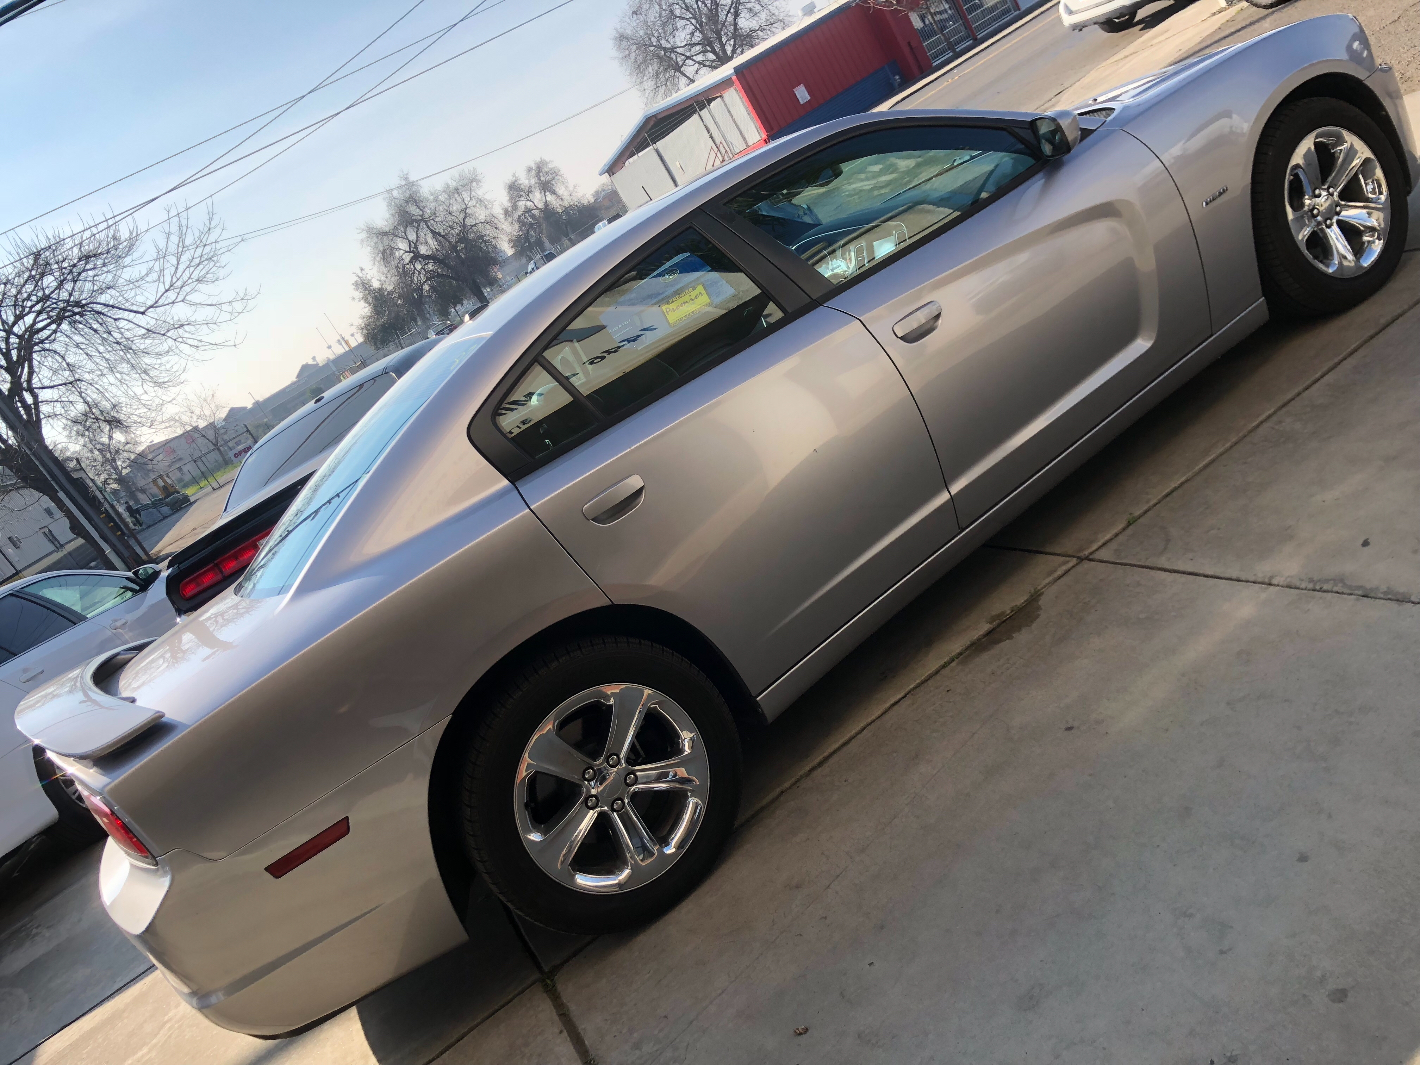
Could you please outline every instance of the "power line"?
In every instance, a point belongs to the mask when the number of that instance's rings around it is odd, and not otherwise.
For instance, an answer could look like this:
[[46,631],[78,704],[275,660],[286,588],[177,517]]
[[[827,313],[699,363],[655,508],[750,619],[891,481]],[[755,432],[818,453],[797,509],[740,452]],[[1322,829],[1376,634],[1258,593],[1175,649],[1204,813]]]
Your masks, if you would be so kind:
[[[257,121],[300,101],[313,92],[331,87],[430,39],[450,27],[443,27],[329,80],[300,96],[295,97],[159,159],[21,222],[0,231],[0,236],[4,236],[22,227],[106,190]],[[508,1],[493,0],[480,9],[479,13],[483,13]],[[51,6],[68,0],[48,0]]]
[[[418,184],[467,165],[520,143],[583,115],[631,91],[635,86],[629,86],[595,103],[532,132],[459,162],[411,180]],[[233,248],[240,243],[331,214],[380,197],[396,190],[403,185],[397,185],[330,207],[223,239],[233,241]]]
[[[232,166],[265,150],[301,134],[309,134],[352,108],[368,102],[381,96],[505,36],[576,1],[574,0],[562,0],[562,2],[498,34],[494,35],[439,62],[431,65],[391,85],[373,92],[368,90],[353,102],[309,124],[273,140],[243,155],[209,171],[201,176],[206,177]],[[47,246],[51,247],[96,228],[115,225],[129,217],[138,210],[150,205],[163,196],[167,195],[188,183],[184,181],[163,193],[116,215],[96,222],[66,235]],[[199,204],[207,201],[289,149],[283,150],[226,185],[198,201]],[[22,261],[32,252],[0,265],[0,270],[6,269]],[[156,222],[140,232],[138,236],[144,235],[163,223]],[[383,79],[377,85],[397,73],[406,63]]]
[[[223,251],[227,253],[245,242],[305,223],[378,198],[403,187],[396,185],[330,207],[222,239],[222,243],[231,242]],[[634,86],[628,86],[580,110],[503,144],[410,181],[418,184],[470,164],[523,142],[575,119],[633,90]],[[158,260],[141,260],[133,265],[144,265]]]

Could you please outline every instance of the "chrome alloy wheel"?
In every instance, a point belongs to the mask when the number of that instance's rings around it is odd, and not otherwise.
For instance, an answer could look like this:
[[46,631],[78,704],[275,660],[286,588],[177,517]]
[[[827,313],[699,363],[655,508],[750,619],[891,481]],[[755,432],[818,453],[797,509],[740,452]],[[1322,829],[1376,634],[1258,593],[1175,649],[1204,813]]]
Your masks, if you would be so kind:
[[1338,126],[1318,128],[1304,138],[1292,155],[1287,169],[1284,199],[1291,231],[1306,258],[1319,270],[1333,277],[1353,277],[1365,272],[1381,254],[1390,229],[1391,202],[1382,167],[1371,149],[1355,134]]
[[543,720],[524,749],[514,784],[514,812],[524,847],[542,870],[562,884],[585,892],[606,894],[635,889],[660,876],[685,853],[702,821],[709,795],[709,763],[701,738],[687,713],[666,695],[647,687],[626,683],[592,687],[564,701]]

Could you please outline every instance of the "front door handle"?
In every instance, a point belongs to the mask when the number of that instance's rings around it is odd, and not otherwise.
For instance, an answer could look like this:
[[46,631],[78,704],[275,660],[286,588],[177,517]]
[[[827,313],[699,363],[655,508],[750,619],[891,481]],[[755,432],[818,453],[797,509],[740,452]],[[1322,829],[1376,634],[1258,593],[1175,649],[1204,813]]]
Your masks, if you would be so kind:
[[644,498],[645,488],[644,482],[640,476],[632,475],[598,495],[583,507],[583,513],[586,518],[596,524],[604,526],[611,524],[628,514],[638,506]]
[[893,325],[893,334],[906,343],[914,343],[926,337],[936,329],[940,321],[942,309],[938,302],[931,301],[914,310]]

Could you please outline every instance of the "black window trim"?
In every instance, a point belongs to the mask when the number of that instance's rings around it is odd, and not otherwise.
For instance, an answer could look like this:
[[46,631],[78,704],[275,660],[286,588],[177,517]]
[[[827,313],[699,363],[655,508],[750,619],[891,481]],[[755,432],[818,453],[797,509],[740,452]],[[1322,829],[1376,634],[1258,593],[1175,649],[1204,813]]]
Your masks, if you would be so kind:
[[76,625],[90,619],[81,613],[37,593],[27,592],[23,587],[7,594],[10,596],[17,597],[31,603],[48,609]]
[[[501,473],[513,483],[553,461],[749,347],[817,306],[807,293],[771,261],[718,220],[697,209],[687,212],[636,248],[605,273],[562,313],[525,351],[480,406],[466,431],[472,445]],[[666,243],[692,228],[722,252],[785,313],[771,327],[731,346],[692,372],[671,381],[614,414],[606,416],[543,356],[546,347],[627,270]],[[501,432],[496,423],[496,409],[535,362],[595,417],[592,426],[538,457],[530,458]]]
[[[703,206],[703,212],[718,221],[805,291],[818,305],[906,257],[1002,199],[1044,170],[1052,160],[1045,158],[1032,138],[1030,120],[996,117],[925,115],[920,118],[905,119],[899,116],[857,125],[810,144],[748,177]],[[771,176],[825,149],[866,134],[906,126],[1001,129],[1014,135],[1037,161],[998,189],[993,196],[976,204],[912,242],[904,253],[877,261],[843,283],[835,285],[797,255],[726,206],[735,197]]]

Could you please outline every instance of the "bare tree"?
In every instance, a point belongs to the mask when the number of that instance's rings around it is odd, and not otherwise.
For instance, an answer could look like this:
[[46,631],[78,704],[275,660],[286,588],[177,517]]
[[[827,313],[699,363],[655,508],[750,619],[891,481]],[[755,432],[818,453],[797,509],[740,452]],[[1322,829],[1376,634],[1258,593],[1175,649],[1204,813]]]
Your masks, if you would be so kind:
[[531,257],[552,253],[563,242],[575,242],[585,236],[598,217],[589,200],[580,197],[557,165],[545,158],[539,158],[525,168],[522,174],[510,177],[505,185],[506,202],[503,213],[506,235],[514,249]]
[[428,189],[401,174],[401,185],[385,197],[385,220],[362,227],[362,239],[373,261],[373,274],[358,272],[354,288],[366,308],[360,331],[377,347],[398,337],[387,335],[398,327],[430,321],[471,297],[486,304],[485,287],[493,280],[500,255],[497,216],[483,189],[483,179],[477,170],[464,170],[437,188]]
[[[144,231],[134,223],[102,220],[63,231],[34,233],[8,242],[0,269],[0,384],[30,434],[47,450],[53,433],[81,442],[99,434],[105,420],[122,422],[124,410],[153,409],[177,386],[190,360],[235,341],[226,329],[250,306],[251,294],[220,291],[228,275],[221,249],[222,227],[211,211],[198,218],[173,208],[163,223]],[[39,467],[10,432],[0,432],[0,462],[21,484],[54,499],[76,532],[103,554],[62,498],[57,498]]]
[[720,67],[789,25],[779,0],[630,0],[613,32],[613,46],[618,60],[629,77],[637,83],[647,103],[666,98],[702,74]]
[[223,466],[230,463],[222,419],[230,406],[222,402],[213,387],[194,388],[181,395],[171,407],[172,413],[169,424],[174,431],[190,433],[217,452]]

